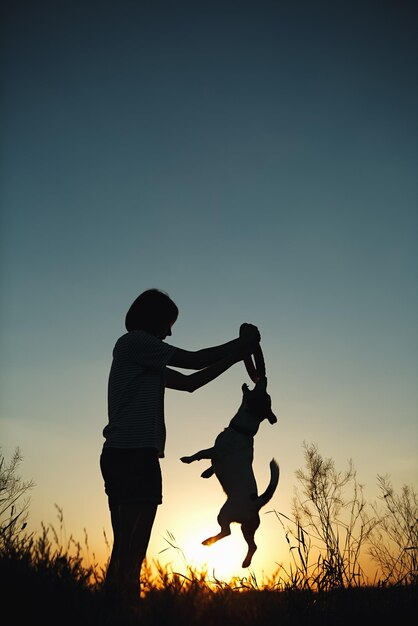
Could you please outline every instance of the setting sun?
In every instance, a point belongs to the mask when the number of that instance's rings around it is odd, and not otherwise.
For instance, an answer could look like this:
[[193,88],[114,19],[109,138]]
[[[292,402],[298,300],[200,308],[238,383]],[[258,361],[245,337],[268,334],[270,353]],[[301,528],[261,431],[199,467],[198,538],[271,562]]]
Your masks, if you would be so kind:
[[248,576],[249,570],[242,568],[242,562],[247,552],[247,546],[241,533],[239,525],[235,524],[231,525],[231,535],[226,537],[210,546],[201,545],[203,540],[219,531],[215,522],[214,524],[208,524],[192,530],[188,535],[182,546],[182,550],[188,566],[195,568],[199,571],[206,570],[209,576],[221,580],[227,581],[235,577],[241,577]]

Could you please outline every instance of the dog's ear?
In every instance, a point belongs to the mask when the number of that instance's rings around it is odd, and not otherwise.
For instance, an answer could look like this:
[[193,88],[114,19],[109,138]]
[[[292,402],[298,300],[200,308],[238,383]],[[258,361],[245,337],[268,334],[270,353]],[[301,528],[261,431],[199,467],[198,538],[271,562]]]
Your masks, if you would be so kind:
[[245,397],[246,393],[247,395],[249,391],[249,389],[248,385],[244,383],[242,386],[242,391]]
[[278,422],[276,415],[270,410],[268,415],[267,418],[270,423],[270,424],[274,424]]

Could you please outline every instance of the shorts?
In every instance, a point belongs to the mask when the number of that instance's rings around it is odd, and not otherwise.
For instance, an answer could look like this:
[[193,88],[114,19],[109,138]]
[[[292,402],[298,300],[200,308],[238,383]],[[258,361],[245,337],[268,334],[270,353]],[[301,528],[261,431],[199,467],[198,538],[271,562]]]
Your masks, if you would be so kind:
[[117,448],[103,447],[100,459],[100,466],[105,485],[105,489],[108,499],[110,508],[125,503],[143,503],[162,504],[162,479],[158,451],[154,448]]

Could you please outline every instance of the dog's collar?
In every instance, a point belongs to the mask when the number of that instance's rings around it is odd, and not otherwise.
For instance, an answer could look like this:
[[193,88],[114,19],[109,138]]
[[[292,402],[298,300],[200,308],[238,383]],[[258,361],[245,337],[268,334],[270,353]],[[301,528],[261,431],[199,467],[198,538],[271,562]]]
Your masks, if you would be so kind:
[[229,426],[229,427],[233,429],[237,432],[241,434],[245,435],[251,438],[252,439],[253,438],[253,434],[249,432],[249,431],[235,423],[231,422]]

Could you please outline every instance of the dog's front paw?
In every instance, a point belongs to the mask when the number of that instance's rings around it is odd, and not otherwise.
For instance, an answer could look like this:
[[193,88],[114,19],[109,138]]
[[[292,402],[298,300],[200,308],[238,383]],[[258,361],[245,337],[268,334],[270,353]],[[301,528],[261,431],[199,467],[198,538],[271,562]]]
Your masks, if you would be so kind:
[[201,477],[207,479],[205,478],[210,478],[214,473],[213,467],[212,466],[205,470],[206,471],[202,472]]
[[183,456],[185,457],[181,457],[180,459],[183,463],[187,463],[188,464],[192,462],[193,460],[193,458],[191,457]]

